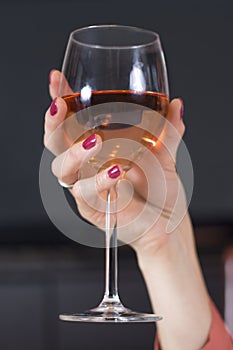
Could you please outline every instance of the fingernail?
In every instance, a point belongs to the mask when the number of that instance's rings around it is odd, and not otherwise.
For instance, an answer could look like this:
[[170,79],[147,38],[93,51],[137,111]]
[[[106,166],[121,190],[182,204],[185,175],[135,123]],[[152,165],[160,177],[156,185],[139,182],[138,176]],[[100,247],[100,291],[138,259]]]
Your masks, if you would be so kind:
[[114,179],[120,176],[121,172],[119,167],[117,166],[119,165],[116,165],[114,166],[108,170],[108,176],[113,179]]
[[179,99],[181,103],[180,112],[180,119],[182,120],[183,119],[184,109],[184,104],[182,99],[181,98]]
[[54,116],[57,112],[58,111],[57,104],[57,98],[55,98],[52,102],[50,108],[50,112],[51,116]]
[[50,71],[49,76],[49,86],[51,83],[51,77],[53,73],[55,70],[54,69]]
[[96,136],[97,135],[93,134],[90,136],[85,140],[84,141],[82,144],[83,148],[86,150],[88,150],[94,147],[95,146],[97,141]]

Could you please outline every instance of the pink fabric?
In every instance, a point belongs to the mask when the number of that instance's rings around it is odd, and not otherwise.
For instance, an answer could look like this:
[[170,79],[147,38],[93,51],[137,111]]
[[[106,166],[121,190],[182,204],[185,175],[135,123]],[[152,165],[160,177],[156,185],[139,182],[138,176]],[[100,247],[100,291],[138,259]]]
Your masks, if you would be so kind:
[[[201,349],[199,350],[233,350],[233,342],[232,338],[227,329],[226,326],[223,321],[213,302],[211,302],[212,318],[212,325],[210,331],[209,338],[205,346]],[[161,350],[160,346],[159,345],[158,339],[157,337],[155,344],[155,350]]]

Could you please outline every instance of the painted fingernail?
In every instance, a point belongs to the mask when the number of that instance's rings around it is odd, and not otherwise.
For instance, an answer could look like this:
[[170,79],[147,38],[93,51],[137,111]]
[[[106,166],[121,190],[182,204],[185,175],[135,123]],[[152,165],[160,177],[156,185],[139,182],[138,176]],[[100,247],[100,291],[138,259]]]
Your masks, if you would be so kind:
[[82,144],[83,148],[86,150],[88,150],[94,147],[95,146],[97,141],[96,136],[97,135],[93,134],[90,136],[85,140],[84,141]]
[[114,166],[108,170],[108,176],[113,179],[114,179],[120,176],[121,172],[119,167],[117,166],[119,165],[116,165]]
[[180,98],[181,105],[180,110],[180,119],[183,119],[184,109],[184,104],[182,99]]
[[57,105],[57,98],[55,98],[52,102],[50,108],[50,112],[51,116],[55,116],[58,110]]

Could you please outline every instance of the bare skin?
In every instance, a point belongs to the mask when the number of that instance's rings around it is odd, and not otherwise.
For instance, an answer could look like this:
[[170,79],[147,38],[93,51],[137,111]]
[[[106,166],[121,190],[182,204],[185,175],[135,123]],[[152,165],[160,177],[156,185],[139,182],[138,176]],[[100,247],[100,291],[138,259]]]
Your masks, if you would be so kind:
[[[175,168],[175,160],[176,152],[185,129],[181,114],[182,103],[180,99],[174,99],[169,106],[167,118],[170,124],[165,125],[160,140],[150,152],[142,158],[140,165],[144,171],[155,179],[151,185],[151,193],[157,194],[151,198],[145,214],[140,222],[135,221],[148,199],[148,189],[145,176],[138,166],[134,166],[127,173],[127,179],[134,185],[134,194],[129,204],[118,214],[120,227],[127,225],[127,229],[134,232],[139,239],[130,243],[136,253],[139,267],[144,277],[149,292],[151,303],[155,313],[163,316],[163,320],[157,324],[160,342],[162,350],[200,350],[207,341],[211,323],[211,313],[209,305],[209,298],[200,268],[196,252],[192,226],[187,210],[184,192]],[[101,149],[102,140],[97,134],[95,146],[88,150],[84,149],[81,143],[77,143],[58,155],[55,142],[51,141],[51,135],[64,120],[66,112],[66,105],[62,98],[56,98],[57,113],[52,117],[49,108],[45,116],[45,129],[44,140],[45,146],[57,155],[52,164],[52,170],[55,176],[67,183],[74,184],[71,192],[77,204],[80,214],[98,227],[103,228],[105,220],[104,213],[96,209],[100,207],[102,202],[99,198],[107,190],[115,186],[121,176],[113,179],[108,176],[108,169],[91,178],[78,181],[79,168]],[[61,72],[54,70],[51,75],[50,94],[53,100],[57,96],[60,76]],[[153,156],[159,161],[160,169],[156,167],[156,161],[153,167],[148,159]],[[174,216],[173,210],[177,197],[178,191],[180,191],[179,202]],[[148,228],[148,219],[154,215],[157,219]],[[172,234],[167,234],[167,228],[169,224],[173,227]],[[166,195],[163,202],[162,200],[164,183],[166,188]],[[94,208],[87,203],[95,203]],[[60,139],[59,143],[65,141]],[[142,231],[147,233],[141,235]]]

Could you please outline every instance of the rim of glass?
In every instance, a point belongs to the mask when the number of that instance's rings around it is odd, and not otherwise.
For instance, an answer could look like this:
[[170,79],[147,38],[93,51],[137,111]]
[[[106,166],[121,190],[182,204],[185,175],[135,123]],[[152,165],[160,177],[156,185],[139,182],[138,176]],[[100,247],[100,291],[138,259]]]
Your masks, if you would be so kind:
[[[150,30],[145,29],[133,26],[120,25],[116,24],[112,24],[108,25],[104,25],[92,25],[76,29],[70,33],[70,38],[75,42],[81,46],[84,46],[92,48],[101,49],[134,49],[147,47],[155,44],[156,43],[160,43],[160,39],[159,34]],[[136,45],[122,46],[117,46],[90,44],[80,41],[74,38],[74,36],[76,33],[90,29],[96,29],[99,28],[116,28],[129,29],[136,32],[146,33],[154,36],[154,40],[149,41],[148,43]]]

